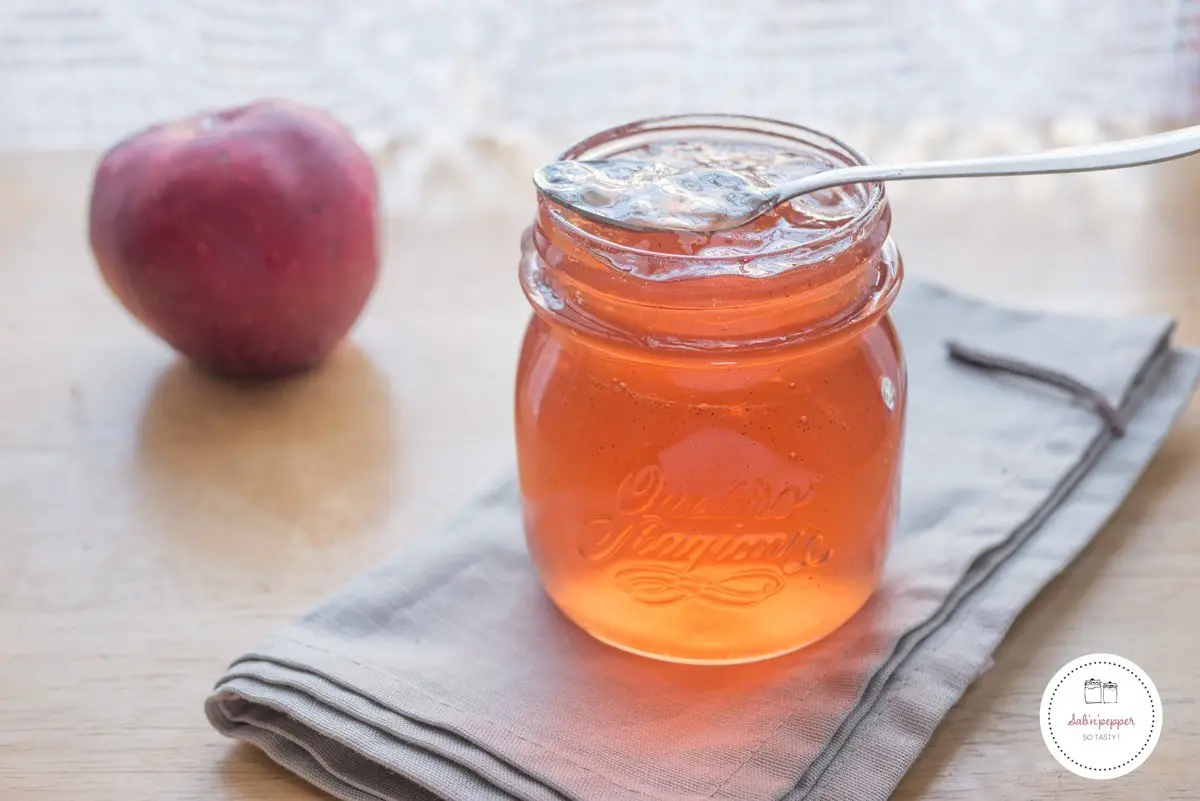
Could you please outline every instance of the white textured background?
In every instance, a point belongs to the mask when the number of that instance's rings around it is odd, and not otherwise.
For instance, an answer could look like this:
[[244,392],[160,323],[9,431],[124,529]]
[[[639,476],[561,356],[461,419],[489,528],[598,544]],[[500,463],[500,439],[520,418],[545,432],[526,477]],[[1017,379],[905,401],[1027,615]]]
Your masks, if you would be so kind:
[[737,0],[185,0],[0,0],[0,149],[100,149],[131,130],[162,119],[271,94],[329,107],[383,158],[393,201],[416,198],[426,177],[435,170],[475,175],[482,193],[489,173],[501,180],[594,129],[640,117],[675,112],[716,111],[755,113],[809,124],[838,133],[854,131],[853,141],[878,161],[900,140],[941,138],[946,155],[954,154],[954,130],[995,130],[994,138],[972,136],[973,147],[1013,150],[1120,135],[1142,119],[1193,114],[1200,96],[1200,0]]

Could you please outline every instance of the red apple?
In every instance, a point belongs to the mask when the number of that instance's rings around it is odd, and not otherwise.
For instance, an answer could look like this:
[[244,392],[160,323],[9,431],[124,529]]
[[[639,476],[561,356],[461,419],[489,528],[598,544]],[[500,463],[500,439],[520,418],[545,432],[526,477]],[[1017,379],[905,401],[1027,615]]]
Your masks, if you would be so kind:
[[203,369],[226,376],[264,378],[288,375],[318,366],[347,334],[366,304],[378,277],[378,191],[373,165],[348,130],[326,112],[287,101],[269,100],[158,124],[118,142],[103,155],[94,174],[89,215],[91,247],[102,275],[117,298],[147,328]]

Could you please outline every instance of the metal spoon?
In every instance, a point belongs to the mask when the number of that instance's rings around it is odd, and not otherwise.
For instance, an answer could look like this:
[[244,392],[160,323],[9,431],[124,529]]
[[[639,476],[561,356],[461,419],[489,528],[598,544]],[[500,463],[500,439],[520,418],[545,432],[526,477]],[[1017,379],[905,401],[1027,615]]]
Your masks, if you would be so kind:
[[1051,150],[1032,154],[937,161],[888,166],[867,165],[828,169],[773,187],[763,187],[737,171],[709,168],[679,168],[657,163],[621,160],[558,161],[535,170],[534,183],[540,191],[552,200],[594,220],[632,230],[667,230],[710,232],[740,227],[790,199],[819,190],[858,183],[938,178],[1086,172],[1151,164],[1200,153],[1200,125],[1162,133],[1095,145]]

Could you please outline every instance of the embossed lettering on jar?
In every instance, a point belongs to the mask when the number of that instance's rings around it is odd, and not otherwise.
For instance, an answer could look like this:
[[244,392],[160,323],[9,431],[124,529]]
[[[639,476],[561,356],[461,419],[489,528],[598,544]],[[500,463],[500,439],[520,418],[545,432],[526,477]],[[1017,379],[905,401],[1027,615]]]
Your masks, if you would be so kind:
[[[598,639],[633,652],[674,661],[717,663],[753,661],[793,651],[832,632],[863,606],[878,584],[896,515],[907,383],[901,348],[887,313],[901,280],[901,259],[889,235],[890,215],[882,185],[822,191],[792,202],[742,228],[716,233],[634,232],[586,220],[543,198],[522,244],[521,283],[534,309],[521,354],[516,387],[516,428],[524,520],[531,555],[548,595],[567,616]],[[731,117],[682,117],[653,120],[603,132],[571,148],[562,158],[640,158],[742,169],[769,181],[863,160],[852,148],[814,131],[765,120]]]

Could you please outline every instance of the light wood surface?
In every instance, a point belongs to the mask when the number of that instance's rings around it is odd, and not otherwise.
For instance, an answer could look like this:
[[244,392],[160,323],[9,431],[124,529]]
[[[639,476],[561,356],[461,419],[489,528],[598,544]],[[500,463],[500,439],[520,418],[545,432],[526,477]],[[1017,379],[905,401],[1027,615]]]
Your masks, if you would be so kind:
[[[473,214],[469,226],[411,217],[390,222],[383,282],[349,345],[320,373],[270,389],[235,391],[199,377],[136,325],[107,293],[90,259],[83,231],[90,156],[16,155],[0,158],[0,798],[4,801],[275,800],[316,798],[316,793],[257,754],[217,736],[202,717],[201,702],[227,662],[262,636],[392,553],[408,534],[442,521],[512,464],[511,391],[516,352],[527,309],[516,282],[517,240],[533,198],[515,196],[510,210]],[[895,795],[900,799],[1195,799],[1200,775],[1200,643],[1193,629],[1200,593],[1200,405],[1194,403],[1132,496],[1083,557],[1027,610],[997,654],[995,664],[964,697]],[[1120,173],[1005,180],[935,182],[894,186],[895,233],[910,272],[1003,301],[1054,309],[1118,313],[1166,312],[1179,318],[1179,341],[1200,345],[1200,160]],[[1067,660],[1091,651],[1117,652],[1141,664],[1157,682],[1164,701],[1165,728],[1157,751],[1138,772],[1113,782],[1088,782],[1061,771],[1042,745],[1036,718],[1044,683]]]

